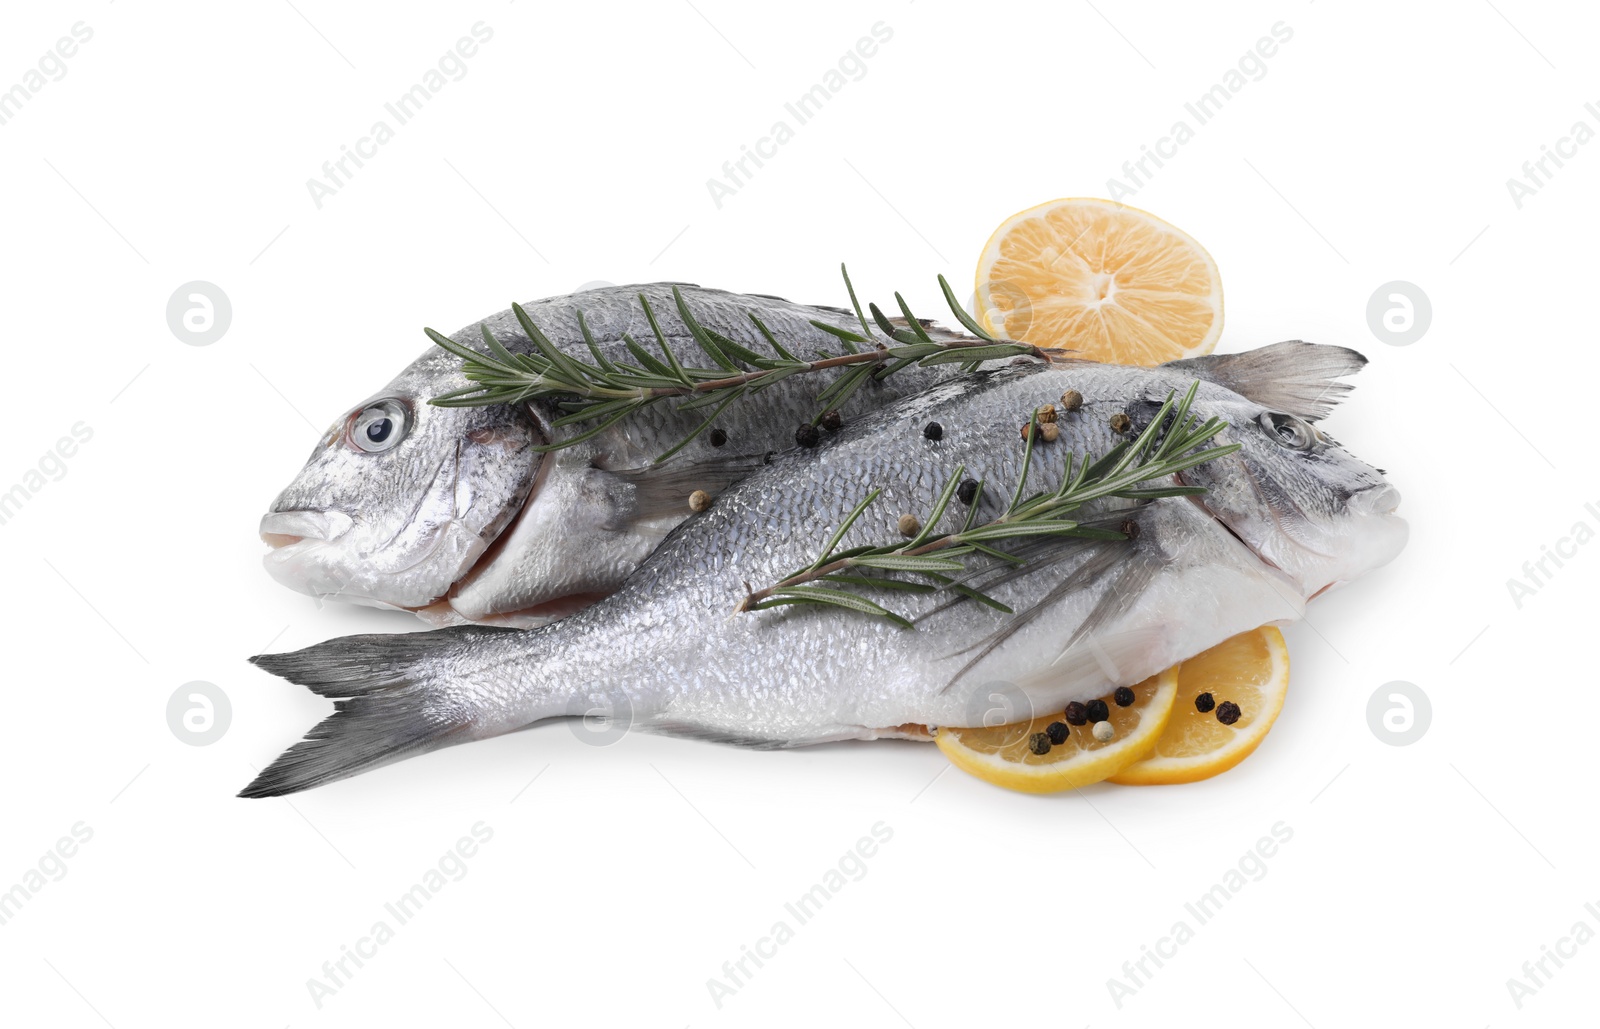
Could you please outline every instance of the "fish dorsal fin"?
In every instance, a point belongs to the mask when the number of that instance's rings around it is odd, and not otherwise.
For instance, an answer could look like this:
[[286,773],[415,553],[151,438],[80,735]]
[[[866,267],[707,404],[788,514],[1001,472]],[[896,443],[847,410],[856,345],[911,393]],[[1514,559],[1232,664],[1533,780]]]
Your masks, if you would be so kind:
[[1282,342],[1235,354],[1210,355],[1171,362],[1162,367],[1184,371],[1225,387],[1261,405],[1312,421],[1325,417],[1352,386],[1337,379],[1356,373],[1368,360],[1356,350],[1295,340]]

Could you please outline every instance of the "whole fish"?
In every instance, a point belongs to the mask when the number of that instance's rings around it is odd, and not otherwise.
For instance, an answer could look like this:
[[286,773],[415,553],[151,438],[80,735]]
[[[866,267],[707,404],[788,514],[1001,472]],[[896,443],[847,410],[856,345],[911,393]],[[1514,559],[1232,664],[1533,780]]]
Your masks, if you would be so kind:
[[[483,623],[524,626],[543,624],[612,592],[673,527],[689,515],[688,496],[697,489],[713,495],[759,466],[769,452],[794,447],[796,428],[816,417],[815,397],[829,377],[796,375],[743,398],[683,450],[659,465],[655,460],[702,423],[704,413],[660,403],[580,444],[545,454],[533,449],[583,426],[552,430],[549,423],[564,413],[552,399],[477,408],[430,407],[428,399],[467,386],[458,357],[433,347],[392,381],[342,415],[322,437],[302,471],[278,496],[260,525],[267,571],[285,586],[315,596],[412,611],[434,624]],[[531,302],[524,308],[543,333],[565,353],[591,358],[577,319],[580,311],[606,360],[631,362],[624,333],[649,349],[659,346],[639,297],[643,293],[662,328],[663,342],[686,362],[701,355],[676,307],[672,283],[603,288]],[[860,331],[854,312],[679,284],[683,299],[700,324],[765,357],[778,356],[750,316],[755,315],[791,353],[811,360],[817,351],[841,352],[840,340],[812,322]],[[909,367],[857,389],[839,411],[845,422],[957,373],[948,366]],[[481,322],[512,353],[529,353],[533,345],[509,309]],[[478,322],[451,337],[466,346],[482,347]],[[936,340],[972,339],[923,322]],[[872,344],[896,342],[876,332]]]
[[[817,450],[790,450],[724,493],[709,510],[683,523],[615,594],[565,619],[528,631],[462,626],[414,634],[346,636],[291,653],[257,656],[258,666],[338,701],[337,710],[245,787],[242,796],[273,796],[305,789],[411,755],[520,729],[541,720],[599,708],[642,730],[772,748],[839,740],[927,736],[929,727],[992,724],[997,704],[1018,720],[1132,684],[1245,630],[1299,617],[1310,597],[1393,559],[1407,540],[1396,489],[1315,426],[1346,387],[1333,381],[1366,363],[1352,350],[1285,342],[1239,355],[1187,360],[1148,370],[1080,362],[1006,367],[939,384],[875,416],[859,419]],[[1199,380],[1192,414],[1228,423],[1214,444],[1238,443],[1241,449],[1180,473],[1181,482],[1209,489],[1201,496],[1101,501],[1075,518],[1110,518],[1125,530],[1118,539],[1055,539],[1029,544],[1019,569],[1002,567],[980,587],[1016,612],[1009,615],[947,593],[881,593],[916,624],[911,630],[840,608],[800,606],[730,615],[753,588],[774,584],[811,562],[869,489],[883,491],[843,538],[840,547],[881,545],[899,539],[898,516],[925,514],[957,467],[988,485],[976,496],[979,523],[1003,512],[1025,461],[1019,429],[1039,406],[1076,390],[1083,406],[1058,417],[1059,438],[1033,449],[1027,489],[1052,490],[1062,481],[1067,455],[1100,455],[1116,444],[1113,417],[1125,414],[1136,430],[1152,422],[1163,399]],[[936,528],[958,531],[969,513],[957,501]]]

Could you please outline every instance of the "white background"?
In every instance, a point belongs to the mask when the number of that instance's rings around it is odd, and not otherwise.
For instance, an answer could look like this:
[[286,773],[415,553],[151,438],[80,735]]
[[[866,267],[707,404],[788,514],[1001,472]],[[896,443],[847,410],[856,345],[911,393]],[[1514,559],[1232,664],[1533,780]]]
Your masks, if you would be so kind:
[[[1562,4],[1351,4],[915,3],[760,5],[674,0],[622,10],[575,4],[338,5],[321,0],[235,4],[8,4],[0,37],[0,90],[21,78],[80,19],[94,36],[0,132],[7,382],[0,491],[19,481],[79,421],[94,437],[0,532],[7,627],[0,891],[21,880],[76,822],[94,835],[0,932],[0,1019],[11,1025],[914,1025],[1569,1025],[1593,1020],[1600,946],[1585,945],[1517,1008],[1505,983],[1582,921],[1600,931],[1593,804],[1593,609],[1600,547],[1586,546],[1518,608],[1506,582],[1594,513],[1596,224],[1600,145],[1586,145],[1518,208],[1505,181],[1593,113],[1595,14]],[[1399,485],[1413,541],[1396,563],[1323,600],[1289,633],[1294,687],[1261,751],[1233,773],[1197,786],[1012,796],[951,770],[932,746],[882,743],[764,754],[638,735],[595,749],[558,724],[437,754],[283,801],[237,801],[233,793],[328,708],[243,659],[352,632],[420,629],[409,617],[309,601],[265,577],[255,523],[330,421],[426,349],[423,324],[449,331],[517,300],[567,292],[589,281],[675,280],[838,303],[840,259],[874,297],[899,289],[932,314],[937,272],[965,285],[988,232],[1013,211],[1060,195],[1096,195],[1280,21],[1294,38],[1131,199],[1203,240],[1225,275],[1228,351],[1292,336],[1361,348],[1373,360],[1329,429]],[[493,41],[320,210],[305,186],[480,20]],[[319,1007],[307,985],[479,821],[494,831],[466,871]],[[894,836],[828,906],[718,1009],[706,987],[878,821]],[[854,80],[719,209],[706,186],[880,20],[894,33]],[[234,319],[220,342],[189,347],[166,326],[167,297],[195,278],[225,289]],[[191,680],[214,682],[232,702],[232,727],[211,746],[188,746],[167,727],[167,698]],[[1426,290],[1434,320],[1420,343],[1390,347],[1367,327],[1368,296],[1397,278]],[[1432,726],[1412,746],[1389,746],[1368,727],[1368,697],[1390,680],[1413,681],[1431,698]],[[1204,927],[1184,912],[1279,821],[1293,839]],[[1118,1008],[1106,983],[1183,918],[1196,936]]]

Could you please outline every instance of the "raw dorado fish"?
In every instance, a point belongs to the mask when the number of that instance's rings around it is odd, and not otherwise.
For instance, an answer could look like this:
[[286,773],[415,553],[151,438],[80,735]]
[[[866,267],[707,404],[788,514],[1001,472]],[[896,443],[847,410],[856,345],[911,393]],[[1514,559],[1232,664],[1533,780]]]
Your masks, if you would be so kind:
[[[1249,628],[1299,617],[1310,597],[1392,560],[1407,540],[1395,488],[1313,425],[1348,387],[1333,381],[1366,363],[1352,350],[1284,342],[1242,354],[1193,359],[1147,370],[1082,362],[1017,365],[949,380],[870,417],[854,419],[820,448],[781,453],[679,527],[613,595],[559,621],[530,631],[461,626],[414,634],[353,636],[254,660],[260,667],[338,701],[337,710],[265,770],[241,795],[274,796],[313,787],[410,755],[517,730],[542,720],[601,708],[642,731],[769,747],[926,734],[926,727],[992,724],[997,705],[1019,720],[1134,683]],[[747,594],[810,564],[853,507],[874,487],[884,492],[846,535],[841,547],[895,542],[900,514],[923,516],[958,465],[983,483],[979,522],[1001,513],[1023,466],[1019,428],[1036,408],[1075,389],[1083,407],[1058,419],[1059,439],[1033,449],[1029,492],[1058,486],[1068,452],[1099,456],[1115,444],[1111,417],[1126,412],[1136,433],[1151,422],[1164,399],[1200,380],[1192,414],[1229,423],[1213,444],[1240,443],[1242,449],[1180,473],[1181,483],[1208,488],[1202,496],[1100,501],[1075,517],[1138,525],[1122,539],[1049,539],[1028,545],[1020,571],[1001,568],[977,585],[1015,611],[1011,616],[947,593],[869,593],[916,622],[914,630],[840,608],[796,607],[730,615]],[[957,501],[937,528],[958,531],[968,511]],[[578,560],[584,543],[563,538],[555,549]],[[944,430],[936,440],[922,430],[935,420]]]
[[[794,447],[796,429],[816,416],[814,398],[829,378],[796,375],[739,400],[716,421],[722,433],[704,433],[666,463],[653,462],[701,423],[705,412],[681,412],[660,403],[577,446],[543,454],[532,449],[554,438],[548,424],[562,413],[552,400],[477,408],[435,408],[428,399],[468,385],[457,357],[432,347],[391,382],[341,416],[322,437],[302,471],[276,499],[260,525],[267,571],[282,584],[312,596],[413,611],[432,624],[484,623],[533,627],[571,612],[615,590],[674,526],[690,514],[686,498],[697,488],[713,495],[761,465],[766,454]],[[527,314],[557,348],[590,359],[577,319],[580,309],[605,358],[630,361],[624,332],[652,351],[658,346],[638,296],[645,294],[672,350],[686,358],[699,352],[676,308],[672,283],[602,288],[528,303]],[[793,354],[810,359],[818,349],[838,354],[841,342],[812,321],[859,331],[854,312],[680,284],[683,299],[700,324],[763,356],[777,356],[750,317],[753,313]],[[840,410],[846,422],[960,372],[949,366],[907,367],[882,381],[870,380]],[[528,354],[533,346],[509,309],[482,321],[508,350]],[[483,347],[477,322],[451,337],[473,348]],[[970,339],[925,322],[934,339]],[[878,333],[873,343],[897,344]],[[574,436],[582,427],[555,430]]]

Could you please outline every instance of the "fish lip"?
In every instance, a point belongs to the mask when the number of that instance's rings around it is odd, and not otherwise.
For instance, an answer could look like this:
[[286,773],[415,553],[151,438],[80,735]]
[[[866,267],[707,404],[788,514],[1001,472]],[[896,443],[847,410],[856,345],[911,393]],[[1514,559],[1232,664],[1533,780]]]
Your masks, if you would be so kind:
[[326,543],[338,540],[354,526],[354,519],[340,511],[289,510],[270,512],[262,518],[258,531],[263,541],[276,550],[307,541]]
[[1401,492],[1390,483],[1381,482],[1360,490],[1351,495],[1350,503],[1360,513],[1381,516],[1395,516],[1403,498]]

